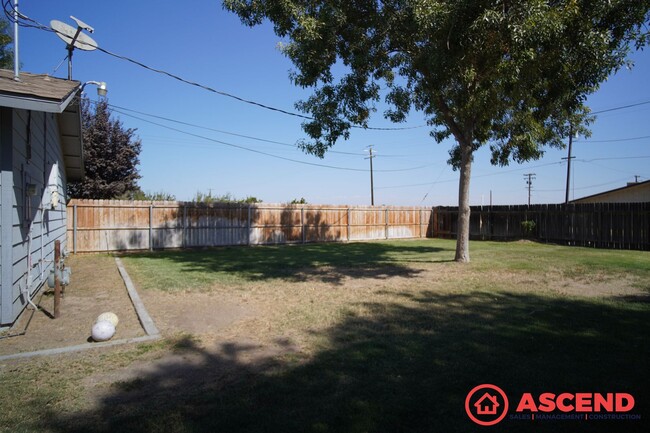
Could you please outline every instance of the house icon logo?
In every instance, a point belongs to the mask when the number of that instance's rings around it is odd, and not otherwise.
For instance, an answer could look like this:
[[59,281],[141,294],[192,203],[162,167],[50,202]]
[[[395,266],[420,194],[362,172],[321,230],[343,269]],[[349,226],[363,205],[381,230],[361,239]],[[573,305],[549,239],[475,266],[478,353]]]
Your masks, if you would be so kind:
[[470,391],[466,397],[465,406],[466,412],[469,418],[475,423],[479,425],[486,426],[495,425],[504,419],[508,410],[508,400],[504,391],[496,385],[488,384],[483,384],[477,386]]
[[497,396],[491,394],[486,391],[481,398],[473,405],[475,406],[477,415],[495,415],[500,404],[498,402]]

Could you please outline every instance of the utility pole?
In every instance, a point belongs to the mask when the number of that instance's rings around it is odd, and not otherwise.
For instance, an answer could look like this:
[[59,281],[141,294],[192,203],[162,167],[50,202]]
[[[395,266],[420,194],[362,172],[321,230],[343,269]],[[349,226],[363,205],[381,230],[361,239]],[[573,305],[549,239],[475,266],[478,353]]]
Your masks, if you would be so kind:
[[530,206],[531,202],[531,198],[532,182],[535,178],[536,173],[527,173],[529,174],[524,174],[524,179],[525,177],[528,191],[528,206]]
[[566,187],[565,200],[565,204],[568,204],[569,200],[570,179],[571,171],[571,160],[576,157],[572,156],[573,128],[571,123],[569,129],[568,153],[568,157],[563,159],[567,159],[567,172]]
[[371,205],[374,206],[374,191],[373,170],[373,159],[375,155],[373,155],[373,148],[371,144],[368,148],[369,156],[364,159],[370,159],[370,178],[371,200]]

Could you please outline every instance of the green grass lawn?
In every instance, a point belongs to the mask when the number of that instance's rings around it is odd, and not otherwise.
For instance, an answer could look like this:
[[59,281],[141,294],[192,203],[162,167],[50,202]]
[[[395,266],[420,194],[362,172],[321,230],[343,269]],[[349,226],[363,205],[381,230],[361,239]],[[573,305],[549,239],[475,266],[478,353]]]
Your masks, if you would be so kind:
[[[137,286],[150,294],[181,291],[186,297],[200,291],[239,297],[254,303],[260,316],[242,325],[239,335],[246,336],[246,343],[233,341],[226,351],[215,352],[198,340],[189,339],[174,346],[188,354],[200,354],[202,362],[187,365],[181,378],[167,379],[175,370],[152,373],[114,388],[97,407],[68,411],[42,410],[43,398],[34,397],[34,404],[24,400],[19,412],[0,382],[0,399],[20,416],[21,425],[44,431],[221,432],[435,432],[516,431],[545,432],[570,431],[649,432],[650,410],[650,254],[646,252],[585,249],[524,242],[472,242],[470,265],[453,263],[454,242],[441,239],[340,244],[325,244],[164,252],[127,256],[122,258]],[[464,398],[474,386],[484,383],[497,384],[513,399],[525,392],[628,392],[637,399],[633,412],[643,417],[635,421],[504,421],[494,428],[480,427],[470,421],[464,411]],[[251,341],[261,343],[291,339],[301,348],[270,357],[265,363],[252,365],[244,359]],[[51,407],[64,408],[66,398],[57,393]],[[85,362],[83,372],[74,374],[89,377],[97,372]],[[80,361],[66,359],[61,364],[62,371]]]
[[[212,284],[242,284],[253,281],[281,279],[289,282],[300,280],[317,273],[323,268],[328,268],[334,279],[348,275],[355,276],[356,272],[371,276],[373,272],[383,275],[417,272],[419,266],[459,266],[452,262],[456,242],[449,240],[435,240],[412,241],[397,241],[341,244],[337,243],[255,247],[251,248],[233,247],[199,250],[158,252],[125,256],[124,260],[142,288],[169,291],[209,290]],[[650,279],[650,257],[647,252],[612,250],[601,250],[522,242],[501,243],[497,242],[473,242],[471,246],[472,262],[467,266],[468,272],[493,271],[523,271],[540,275],[552,271],[558,271],[570,276],[585,276],[601,273],[611,276],[624,275]]]

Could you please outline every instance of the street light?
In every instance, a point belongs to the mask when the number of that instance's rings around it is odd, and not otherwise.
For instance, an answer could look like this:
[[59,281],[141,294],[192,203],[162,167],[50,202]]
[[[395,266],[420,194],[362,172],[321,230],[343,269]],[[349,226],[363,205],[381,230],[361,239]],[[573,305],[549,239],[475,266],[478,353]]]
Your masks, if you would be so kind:
[[82,93],[86,85],[91,84],[96,85],[97,87],[97,94],[100,96],[105,97],[107,94],[107,86],[106,82],[91,81],[87,81],[89,82],[84,83],[81,89]]

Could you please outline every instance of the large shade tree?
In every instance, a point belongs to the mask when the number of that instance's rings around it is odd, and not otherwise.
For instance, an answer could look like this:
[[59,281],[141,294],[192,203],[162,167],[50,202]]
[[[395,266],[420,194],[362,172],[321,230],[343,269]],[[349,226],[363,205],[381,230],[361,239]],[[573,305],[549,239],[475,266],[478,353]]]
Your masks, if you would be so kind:
[[141,147],[141,141],[135,136],[135,129],[125,128],[119,119],[112,118],[107,99],[100,100],[93,106],[87,98],[81,98],[85,177],[82,181],[68,183],[68,195],[73,198],[102,199],[113,199],[138,190],[137,181],[140,177],[137,169]]
[[302,144],[304,149],[321,157],[337,140],[348,138],[351,126],[365,126],[383,97],[389,108],[382,114],[393,122],[403,122],[412,108],[422,112],[431,128],[431,136],[439,142],[450,136],[456,141],[450,150],[449,164],[460,171],[458,235],[456,261],[469,261],[469,191],[473,154],[481,146],[490,145],[493,164],[506,165],[511,161],[521,162],[541,158],[545,146],[561,148],[570,131],[581,130],[589,120],[585,99],[611,74],[624,65],[630,50],[646,44],[650,0],[273,0],[224,0],[225,8],[237,13],[245,25],[255,26],[269,19],[277,34],[287,42],[281,48],[296,66],[290,77],[297,86],[314,89],[312,96],[296,105],[312,117],[302,125],[311,140]]

